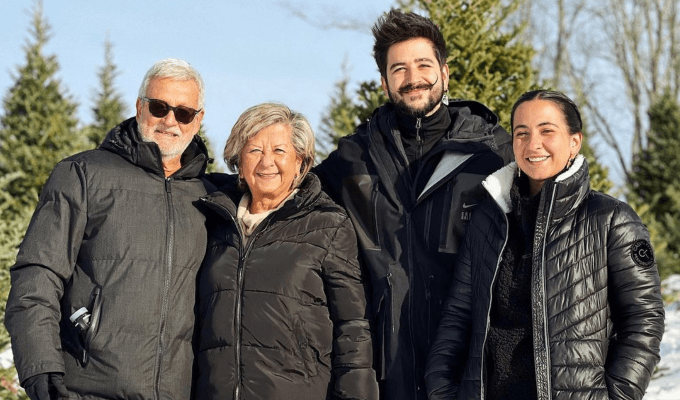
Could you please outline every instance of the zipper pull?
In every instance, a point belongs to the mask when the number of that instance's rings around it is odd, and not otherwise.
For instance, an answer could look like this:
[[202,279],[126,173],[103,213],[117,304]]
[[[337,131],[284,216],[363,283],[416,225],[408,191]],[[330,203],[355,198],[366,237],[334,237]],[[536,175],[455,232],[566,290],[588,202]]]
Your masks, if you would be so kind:
[[422,126],[421,118],[417,118],[416,123],[416,138],[419,143],[421,142],[420,131],[420,130]]
[[165,178],[165,189],[166,193],[171,193],[171,182],[172,178]]

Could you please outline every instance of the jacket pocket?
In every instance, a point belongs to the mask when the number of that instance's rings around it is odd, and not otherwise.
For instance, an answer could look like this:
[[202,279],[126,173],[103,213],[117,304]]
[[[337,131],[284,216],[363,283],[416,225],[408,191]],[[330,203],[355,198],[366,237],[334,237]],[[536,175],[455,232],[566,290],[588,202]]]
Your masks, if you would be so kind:
[[89,315],[89,319],[85,328],[81,330],[67,317],[63,318],[63,322],[67,326],[62,335],[62,342],[66,350],[74,355],[83,366],[89,364],[90,350],[91,344],[97,334],[101,317],[102,299],[101,293],[102,287],[99,285],[95,285],[90,294],[89,300],[87,304],[74,304],[69,308],[70,312],[69,316],[82,307],[86,308]]
[[356,232],[360,247],[367,250],[381,250],[381,244],[380,229],[382,221],[381,217],[385,212],[385,198],[381,195],[378,181],[367,178],[358,184],[358,188],[355,193],[349,194],[343,198],[345,208],[352,219]]
[[477,174],[473,173],[461,172],[447,185],[446,194],[448,202],[444,209],[447,214],[440,231],[439,251],[444,253],[457,254],[460,243],[465,233],[469,221],[475,208],[483,199],[487,197],[486,191],[481,184],[486,175]]
[[93,290],[90,303],[91,304],[90,311],[91,309],[90,325],[84,336],[85,345],[85,349],[89,351],[90,346],[95,337],[98,332],[101,319],[102,302],[103,298],[101,293],[102,287],[98,284]]
[[308,375],[306,378],[316,376],[318,372],[318,366],[315,352],[310,345],[308,336],[306,332],[304,320],[300,316],[300,314],[293,314],[291,317],[293,325],[293,334],[296,342],[298,354],[304,367],[304,368]]
[[377,305],[374,309],[374,313],[376,324],[376,328],[377,344],[374,348],[374,352],[377,356],[379,363],[377,367],[378,379],[382,380],[386,379],[386,373],[388,366],[387,356],[390,350],[390,339],[392,336],[394,327],[392,318],[394,314],[393,306],[394,304],[393,297],[393,279],[392,272],[388,272],[384,279],[382,294],[379,299]]

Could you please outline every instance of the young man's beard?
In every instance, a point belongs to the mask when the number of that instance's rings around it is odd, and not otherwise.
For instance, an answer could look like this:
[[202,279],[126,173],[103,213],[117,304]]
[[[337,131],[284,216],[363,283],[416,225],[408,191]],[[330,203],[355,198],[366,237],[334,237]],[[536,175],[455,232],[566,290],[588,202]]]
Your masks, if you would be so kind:
[[416,108],[408,105],[404,100],[404,95],[408,95],[408,91],[419,89],[433,89],[437,83],[436,81],[433,85],[419,85],[412,87],[410,84],[398,90],[400,96],[398,99],[394,92],[388,89],[388,96],[390,100],[400,112],[411,116],[415,118],[422,118],[434,110],[440,104],[444,91],[444,86],[442,81],[440,91],[430,91],[426,104],[420,108]]

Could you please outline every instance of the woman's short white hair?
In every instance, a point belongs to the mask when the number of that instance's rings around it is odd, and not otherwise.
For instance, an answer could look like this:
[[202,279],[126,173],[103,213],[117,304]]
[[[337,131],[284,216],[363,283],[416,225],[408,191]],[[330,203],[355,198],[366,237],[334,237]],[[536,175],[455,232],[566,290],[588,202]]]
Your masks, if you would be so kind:
[[156,62],[147,72],[139,89],[138,98],[146,97],[149,84],[152,79],[170,78],[174,80],[192,80],[196,82],[199,88],[199,110],[203,110],[205,101],[204,90],[204,83],[198,71],[185,61],[178,59],[168,58]]
[[315,152],[315,141],[313,131],[307,119],[302,114],[290,110],[286,105],[279,103],[262,103],[249,108],[242,113],[232,129],[224,150],[224,161],[233,172],[237,172],[240,164],[240,156],[249,139],[265,128],[278,123],[291,127],[291,141],[298,157],[302,160],[299,175],[293,185],[297,187],[302,181],[313,165]]

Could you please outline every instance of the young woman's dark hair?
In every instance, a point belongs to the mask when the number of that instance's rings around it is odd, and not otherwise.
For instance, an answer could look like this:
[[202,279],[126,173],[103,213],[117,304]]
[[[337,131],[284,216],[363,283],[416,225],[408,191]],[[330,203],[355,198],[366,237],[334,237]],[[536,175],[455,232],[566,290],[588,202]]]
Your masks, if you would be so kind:
[[379,18],[372,30],[375,39],[375,43],[373,49],[373,54],[380,72],[381,76],[386,77],[387,61],[387,54],[391,45],[411,39],[421,37],[432,41],[433,48],[440,66],[444,65],[447,57],[447,53],[445,41],[438,27],[429,19],[411,12],[404,13],[396,9],[392,9]]
[[544,100],[551,101],[560,108],[565,118],[570,134],[574,134],[582,131],[582,122],[580,113],[576,105],[571,99],[561,92],[545,90],[536,90],[527,92],[520,96],[513,106],[511,117],[511,124],[510,128],[512,132],[514,124],[514,116],[516,110],[522,103],[533,100]]

